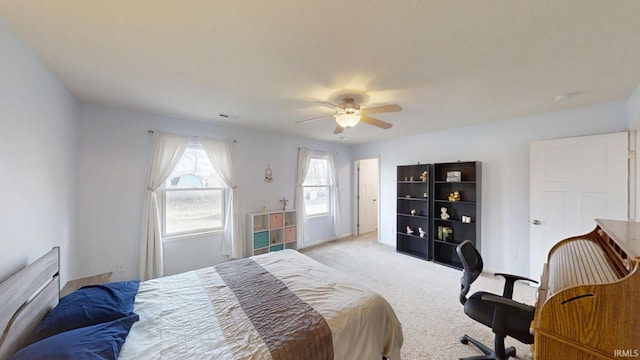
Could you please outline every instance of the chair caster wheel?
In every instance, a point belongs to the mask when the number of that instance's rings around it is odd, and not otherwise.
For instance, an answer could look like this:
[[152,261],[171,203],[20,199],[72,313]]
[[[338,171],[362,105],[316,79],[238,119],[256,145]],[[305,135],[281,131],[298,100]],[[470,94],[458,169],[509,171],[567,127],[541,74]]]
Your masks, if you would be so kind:
[[468,345],[468,341],[467,338],[463,336],[464,337],[460,337],[460,339],[459,339],[461,343],[466,345],[467,343]]

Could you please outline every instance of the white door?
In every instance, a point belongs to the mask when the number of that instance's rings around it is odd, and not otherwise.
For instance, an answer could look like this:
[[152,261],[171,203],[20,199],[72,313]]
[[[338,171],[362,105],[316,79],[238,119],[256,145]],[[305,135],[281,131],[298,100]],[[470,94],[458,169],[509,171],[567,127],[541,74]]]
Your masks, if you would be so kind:
[[628,212],[628,133],[618,133],[531,142],[530,150],[530,277],[536,280],[540,278],[548,252],[553,245],[564,238],[584,234],[594,229],[596,225],[594,219],[599,218],[621,220],[626,220]]
[[358,185],[358,234],[366,233],[376,230],[378,226],[378,184],[379,182],[378,161],[377,157],[372,159],[367,159],[359,160]]

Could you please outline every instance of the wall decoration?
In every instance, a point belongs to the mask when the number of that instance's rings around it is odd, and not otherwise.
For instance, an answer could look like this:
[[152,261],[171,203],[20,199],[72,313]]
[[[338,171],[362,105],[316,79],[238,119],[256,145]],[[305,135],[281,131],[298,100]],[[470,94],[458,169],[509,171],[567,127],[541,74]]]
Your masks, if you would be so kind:
[[441,211],[440,218],[444,220],[450,219],[448,218],[450,217],[449,214],[447,212],[447,208],[445,207],[441,207]]
[[272,171],[270,168],[270,164],[268,164],[268,166],[266,170],[265,171],[265,177],[264,181],[268,183],[274,182],[273,181]]
[[280,202],[282,205],[282,209],[283,211],[286,210],[286,205],[288,201],[287,199],[283,197],[280,201]]

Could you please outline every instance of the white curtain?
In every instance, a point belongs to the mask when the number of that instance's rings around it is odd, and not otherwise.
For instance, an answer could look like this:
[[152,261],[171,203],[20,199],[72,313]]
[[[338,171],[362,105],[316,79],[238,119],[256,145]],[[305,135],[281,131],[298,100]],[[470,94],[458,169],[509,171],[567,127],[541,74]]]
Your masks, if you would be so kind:
[[303,244],[306,241],[305,230],[306,215],[304,203],[304,197],[303,184],[305,180],[313,153],[312,149],[304,148],[299,148],[299,157],[297,179],[297,183],[295,199],[295,204],[297,212],[297,228],[298,232],[301,236]]
[[338,237],[341,225],[340,200],[338,183],[337,174],[335,163],[335,156],[333,153],[329,153],[327,156],[329,167],[329,177],[332,193],[332,210],[333,224],[334,236]]
[[163,276],[164,270],[161,226],[160,215],[156,192],[170,174],[181,158],[190,141],[190,136],[173,134],[165,134],[154,131],[152,155],[145,195],[140,247],[140,263],[139,274],[141,281]]
[[213,165],[215,170],[224,182],[226,187],[226,191],[225,218],[224,232],[221,247],[221,255],[227,255],[231,258],[239,258],[243,257],[243,242],[239,226],[238,211],[238,198],[237,187],[233,169],[232,156],[232,140],[222,140],[207,138],[201,138],[200,141],[202,146]]

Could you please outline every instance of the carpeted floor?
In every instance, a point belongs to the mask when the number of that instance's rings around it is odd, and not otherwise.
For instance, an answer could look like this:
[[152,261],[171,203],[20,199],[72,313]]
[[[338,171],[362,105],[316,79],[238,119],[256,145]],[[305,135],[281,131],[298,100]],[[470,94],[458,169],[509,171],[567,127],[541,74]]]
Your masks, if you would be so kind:
[[[452,359],[482,354],[473,346],[460,344],[459,337],[465,333],[488,345],[493,347],[493,334],[490,329],[466,316],[459,301],[461,271],[397,253],[393,247],[377,243],[374,233],[357,237],[340,240],[300,250],[301,252],[320,262],[351,275],[363,285],[381,294],[393,307],[402,325],[404,338],[402,356],[404,360],[432,359],[437,360]],[[489,274],[483,274],[472,286],[471,293],[480,290],[501,293],[503,281]],[[534,303],[536,289],[524,284],[515,284],[514,299],[530,304]],[[516,346],[519,359],[532,359],[529,346],[507,337],[505,346]]]

